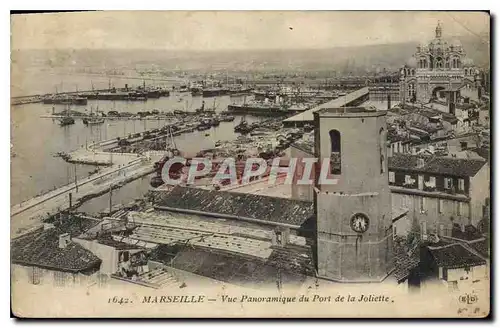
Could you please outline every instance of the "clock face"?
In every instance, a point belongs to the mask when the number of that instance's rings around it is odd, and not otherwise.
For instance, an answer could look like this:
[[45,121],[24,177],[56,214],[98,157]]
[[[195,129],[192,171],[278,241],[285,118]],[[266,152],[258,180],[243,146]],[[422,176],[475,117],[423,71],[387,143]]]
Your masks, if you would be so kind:
[[350,224],[352,229],[356,232],[360,233],[364,233],[368,229],[369,221],[368,217],[362,213],[358,213],[352,216]]

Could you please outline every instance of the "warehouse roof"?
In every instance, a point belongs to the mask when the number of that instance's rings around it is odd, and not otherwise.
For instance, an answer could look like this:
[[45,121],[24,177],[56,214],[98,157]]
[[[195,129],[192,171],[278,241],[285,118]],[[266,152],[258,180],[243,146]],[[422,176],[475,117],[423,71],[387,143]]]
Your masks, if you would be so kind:
[[314,121],[313,113],[321,109],[326,108],[336,108],[344,106],[369,93],[369,87],[365,87],[360,89],[343,96],[337,98],[320,105],[313,108],[291,117],[284,120],[284,122],[310,121]]
[[155,207],[160,208],[164,207],[170,210],[177,210],[181,212],[195,212],[199,214],[228,216],[236,218],[258,220],[276,224],[286,224],[296,226],[302,225],[306,220],[314,215],[314,210],[312,202],[294,200],[282,198],[225,191],[214,191],[196,188],[176,186],[170,192],[158,192],[154,203]]

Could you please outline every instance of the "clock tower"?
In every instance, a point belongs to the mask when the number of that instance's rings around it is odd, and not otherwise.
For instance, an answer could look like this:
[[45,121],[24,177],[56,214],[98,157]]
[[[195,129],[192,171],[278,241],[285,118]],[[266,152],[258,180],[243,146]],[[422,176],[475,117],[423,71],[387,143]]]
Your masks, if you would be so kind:
[[[386,145],[386,112],[369,110],[361,107],[344,107],[342,108],[324,108],[314,113],[315,127],[315,155],[327,175],[327,180],[320,178],[321,174],[316,174],[314,198],[317,223],[317,272],[319,277],[342,282],[381,282],[393,270],[391,201],[388,180]],[[329,158],[329,163],[323,160]]]

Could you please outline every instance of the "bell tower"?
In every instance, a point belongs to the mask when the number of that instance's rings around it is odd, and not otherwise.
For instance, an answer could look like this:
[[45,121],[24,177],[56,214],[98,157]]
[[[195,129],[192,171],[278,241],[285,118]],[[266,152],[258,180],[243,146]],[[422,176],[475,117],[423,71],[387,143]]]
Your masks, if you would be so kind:
[[315,127],[315,154],[324,167],[324,159],[330,159],[330,163],[327,167],[328,181],[322,179],[316,174],[314,199],[317,222],[317,271],[319,277],[342,282],[381,282],[393,270],[392,241],[392,216],[390,192],[388,182],[386,143],[386,113],[382,111],[374,111],[359,107],[345,107],[341,108],[325,108],[314,113]]

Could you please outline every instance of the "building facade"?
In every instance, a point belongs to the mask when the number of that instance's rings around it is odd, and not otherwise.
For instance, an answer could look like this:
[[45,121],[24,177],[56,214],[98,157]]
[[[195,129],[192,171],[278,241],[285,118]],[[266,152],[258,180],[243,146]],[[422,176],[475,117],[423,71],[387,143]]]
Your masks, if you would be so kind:
[[[470,224],[476,226],[481,221],[489,194],[489,166],[485,160],[479,159],[462,159],[446,157],[421,156],[406,154],[395,154],[390,158],[389,173],[389,181],[392,197],[392,207],[397,206],[408,210],[407,216],[410,222],[417,223],[423,235],[430,234],[438,234],[444,236],[450,236],[454,223],[463,227]],[[396,234],[404,235],[408,233],[408,227],[399,227],[395,224]]]
[[400,71],[400,98],[402,102],[415,102],[428,103],[431,99],[446,102],[457,102],[461,96],[474,100],[480,99],[481,93],[480,71],[474,65],[471,59],[467,57],[460,41],[456,39],[449,43],[442,37],[443,29],[439,22],[435,30],[435,38],[426,45],[419,45],[416,50],[415,54],[411,57]]

